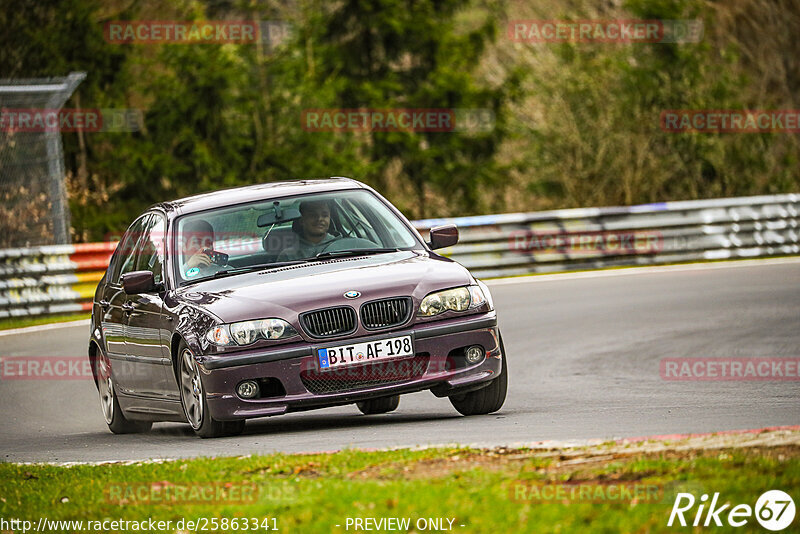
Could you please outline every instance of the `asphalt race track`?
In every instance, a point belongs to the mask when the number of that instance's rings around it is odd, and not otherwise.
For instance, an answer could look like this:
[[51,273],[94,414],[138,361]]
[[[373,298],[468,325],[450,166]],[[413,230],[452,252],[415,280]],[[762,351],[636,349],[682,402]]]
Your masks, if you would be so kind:
[[[0,380],[0,459],[7,461],[94,461],[332,450],[350,447],[390,447],[453,443],[484,445],[514,445],[546,440],[572,440],[743,429],[800,424],[800,381],[664,381],[659,374],[659,361],[666,357],[797,357],[800,344],[800,259],[778,262],[712,264],[635,273],[616,271],[587,276],[539,277],[500,281],[491,285],[508,354],[510,372],[509,396],[501,413],[469,418],[458,415],[448,401],[424,392],[402,397],[398,411],[387,415],[361,416],[355,405],[249,421],[243,436],[213,440],[196,439],[186,424],[160,423],[148,434],[116,436],[109,433],[102,417],[96,390],[91,380]],[[73,326],[31,333],[0,336],[0,356],[76,356],[85,354],[88,326]]]

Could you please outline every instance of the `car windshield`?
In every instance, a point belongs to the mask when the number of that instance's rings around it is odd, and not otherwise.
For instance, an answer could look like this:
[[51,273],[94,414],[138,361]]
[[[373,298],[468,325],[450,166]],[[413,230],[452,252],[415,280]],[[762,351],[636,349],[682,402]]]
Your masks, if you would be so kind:
[[212,277],[226,276],[258,269],[311,261],[323,261],[348,255],[377,254],[399,250],[422,249],[421,243],[401,219],[371,192],[364,190],[348,190],[331,193],[314,194],[263,201],[242,205],[223,207],[181,217],[177,222],[175,262],[180,284]]

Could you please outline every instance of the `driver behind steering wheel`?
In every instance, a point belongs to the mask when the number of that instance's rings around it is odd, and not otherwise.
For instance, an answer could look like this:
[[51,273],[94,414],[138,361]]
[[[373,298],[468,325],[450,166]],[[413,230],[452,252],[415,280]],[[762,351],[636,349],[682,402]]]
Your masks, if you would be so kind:
[[329,251],[376,247],[375,243],[366,239],[336,236],[329,232],[331,221],[331,207],[327,200],[308,200],[300,203],[299,208],[302,217],[296,221],[293,227],[298,236],[297,243],[282,251],[278,258],[279,261],[289,261],[308,258],[312,258],[320,253]]

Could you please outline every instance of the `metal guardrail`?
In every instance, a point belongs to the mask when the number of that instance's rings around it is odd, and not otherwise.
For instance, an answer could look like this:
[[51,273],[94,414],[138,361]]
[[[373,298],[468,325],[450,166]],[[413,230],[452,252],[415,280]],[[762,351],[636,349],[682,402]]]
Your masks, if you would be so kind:
[[648,265],[692,261],[800,254],[800,194],[787,194],[707,200],[668,202],[626,207],[586,208],[445,219],[431,219],[414,222],[418,229],[425,231],[437,225],[452,223],[459,226],[460,243],[440,252],[469,268],[477,278],[485,278],[623,266]]
[[[587,208],[414,221],[414,225],[424,234],[434,226],[451,223],[459,226],[460,240],[457,245],[438,252],[466,265],[479,279],[526,274],[691,261],[800,254],[800,194],[659,203],[627,207]],[[91,298],[115,247],[115,243],[79,244],[0,250],[0,317],[38,315],[89,310]]]
[[117,243],[90,243],[73,245],[58,245],[0,250],[0,318],[79,312],[91,310],[91,301],[98,282],[102,277]]

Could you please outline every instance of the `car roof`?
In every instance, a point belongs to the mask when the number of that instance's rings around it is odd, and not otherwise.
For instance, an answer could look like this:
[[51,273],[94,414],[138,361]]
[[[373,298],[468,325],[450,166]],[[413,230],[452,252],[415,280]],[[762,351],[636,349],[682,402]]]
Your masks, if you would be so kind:
[[318,192],[323,192],[359,188],[369,188],[365,184],[353,179],[342,177],[333,177],[320,179],[304,179],[265,183],[210,192],[161,203],[155,206],[177,215],[199,212],[217,207],[240,204],[255,201]]

